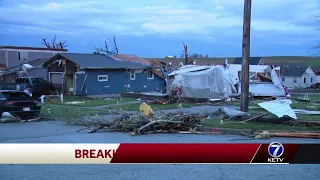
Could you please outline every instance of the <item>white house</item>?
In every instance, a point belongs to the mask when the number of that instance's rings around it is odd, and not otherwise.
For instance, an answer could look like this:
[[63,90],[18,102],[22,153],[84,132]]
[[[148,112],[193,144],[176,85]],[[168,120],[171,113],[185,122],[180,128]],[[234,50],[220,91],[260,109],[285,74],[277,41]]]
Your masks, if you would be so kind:
[[316,83],[320,83],[320,66],[316,67],[312,67],[312,69],[316,75]]
[[282,67],[281,68],[281,72],[282,84],[287,87],[292,88],[306,88],[310,87],[315,84],[316,84],[316,75],[310,66],[291,65],[287,65]]

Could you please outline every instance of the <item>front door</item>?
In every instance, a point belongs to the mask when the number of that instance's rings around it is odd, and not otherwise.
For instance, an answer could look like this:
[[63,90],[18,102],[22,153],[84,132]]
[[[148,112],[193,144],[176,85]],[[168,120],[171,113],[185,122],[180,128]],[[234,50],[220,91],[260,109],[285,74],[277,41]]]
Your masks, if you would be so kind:
[[72,93],[74,90],[74,74],[66,74],[66,84],[65,93]]

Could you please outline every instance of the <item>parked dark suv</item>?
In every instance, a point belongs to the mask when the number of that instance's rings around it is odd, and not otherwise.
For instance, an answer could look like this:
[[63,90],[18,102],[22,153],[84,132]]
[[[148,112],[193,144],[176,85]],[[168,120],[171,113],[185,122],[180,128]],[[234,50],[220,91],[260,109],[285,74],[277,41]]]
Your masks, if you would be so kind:
[[17,117],[18,117],[24,120],[36,118],[39,116],[41,108],[41,104],[37,98],[33,97],[26,93],[21,91],[9,90],[0,90],[0,117],[2,116],[3,112],[9,112],[12,116]]

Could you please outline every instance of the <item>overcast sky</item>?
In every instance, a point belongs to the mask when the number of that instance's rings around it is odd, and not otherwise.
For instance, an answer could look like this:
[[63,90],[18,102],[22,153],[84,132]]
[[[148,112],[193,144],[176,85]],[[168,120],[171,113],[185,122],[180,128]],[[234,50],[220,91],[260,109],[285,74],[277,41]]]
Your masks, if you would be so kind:
[[[46,37],[50,39],[56,34],[60,39],[67,40],[69,52],[93,52],[96,46],[100,47],[104,45],[104,39],[107,39],[111,46],[111,37],[116,35],[119,53],[132,53],[144,57],[163,57],[167,55],[180,55],[183,49],[183,40],[189,45],[189,51],[219,57],[241,56],[243,13],[243,6],[244,0],[92,0],[88,1],[64,0],[0,0],[0,45],[33,46],[42,46],[41,39]],[[252,0],[251,49],[251,56],[294,55],[312,55],[315,53],[309,50],[320,40],[320,31],[316,31],[320,26],[313,18],[320,15],[320,0]]]

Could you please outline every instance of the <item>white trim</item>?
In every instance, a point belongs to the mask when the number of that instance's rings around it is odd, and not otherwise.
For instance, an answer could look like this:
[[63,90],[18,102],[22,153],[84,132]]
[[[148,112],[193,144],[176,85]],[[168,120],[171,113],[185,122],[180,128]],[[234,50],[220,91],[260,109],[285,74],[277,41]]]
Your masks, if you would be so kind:
[[[130,77],[130,80],[135,80],[136,79],[136,75],[135,70],[131,70],[129,73]],[[131,75],[135,75],[134,76],[132,79]],[[133,72],[133,73],[132,74],[132,72]]]
[[[97,78],[98,81],[101,82],[108,81],[108,75],[98,75]],[[100,78],[104,78],[106,79],[101,79],[100,81]]]
[[5,59],[6,57],[6,68],[10,67],[9,66],[8,61],[8,51],[4,51],[6,52],[5,57],[6,55]]
[[[148,70],[147,73],[147,79],[151,79],[149,80],[154,79],[154,73],[150,70]],[[152,76],[150,77],[152,78],[149,78],[149,74],[150,72]]]

